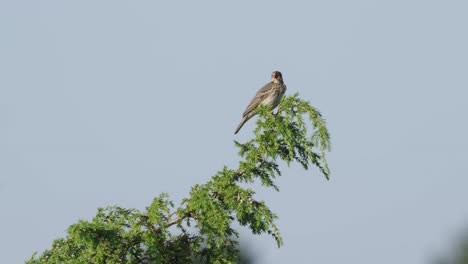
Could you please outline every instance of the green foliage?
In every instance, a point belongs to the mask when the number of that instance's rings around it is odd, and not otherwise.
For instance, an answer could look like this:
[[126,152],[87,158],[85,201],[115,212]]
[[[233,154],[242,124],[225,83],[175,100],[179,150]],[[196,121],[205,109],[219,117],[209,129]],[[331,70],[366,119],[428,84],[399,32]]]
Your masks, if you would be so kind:
[[442,256],[436,259],[433,263],[438,264],[468,264],[468,229],[465,229],[457,239],[455,244],[451,246],[450,251],[444,256]]
[[279,190],[275,183],[275,178],[281,175],[278,162],[282,160],[288,165],[296,161],[306,170],[312,165],[317,167],[328,180],[330,174],[324,153],[330,150],[330,139],[325,122],[320,113],[307,102],[302,100],[296,95],[284,97],[275,116],[266,106],[257,109],[259,117],[253,138],[244,143],[235,141],[241,159],[237,169],[224,168],[213,176],[207,183],[193,186],[188,198],[184,199],[179,207],[175,208],[167,194],[160,194],[143,213],[135,209],[124,209],[116,206],[99,209],[97,215],[90,221],[81,221],[69,227],[66,238],[60,238],[54,241],[51,249],[45,251],[39,257],[35,254],[26,262],[31,264],[44,263],[236,263],[240,261],[237,241],[238,233],[231,227],[234,221],[249,228],[253,234],[267,233],[273,237],[279,248],[283,242],[275,221],[278,217],[267,206],[264,201],[258,201],[253,198],[255,193],[251,188],[244,187],[258,180],[265,187]]

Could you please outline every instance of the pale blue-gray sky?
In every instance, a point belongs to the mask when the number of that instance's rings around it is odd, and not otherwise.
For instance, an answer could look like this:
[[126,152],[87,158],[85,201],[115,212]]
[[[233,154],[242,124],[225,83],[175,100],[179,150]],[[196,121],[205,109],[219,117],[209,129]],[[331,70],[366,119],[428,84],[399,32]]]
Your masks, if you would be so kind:
[[280,218],[278,223],[284,237],[285,247],[277,249],[273,240],[266,236],[255,237],[243,232],[242,239],[248,241],[258,263],[401,263],[424,264],[439,254],[468,222],[468,126],[467,122],[468,54],[468,1],[365,1],[192,1],[164,3],[152,1],[0,1],[0,8],[0,235],[0,263],[21,263],[34,252],[49,248],[53,239],[65,235],[65,229],[79,219],[90,219],[99,207],[114,204],[142,209],[163,190],[176,199],[184,198],[192,184],[204,182],[224,165],[234,166],[238,157],[231,141],[249,139],[254,122],[248,122],[238,136],[233,132],[248,101],[269,78],[272,70],[282,70],[290,94],[297,92],[323,112],[332,134],[333,148],[329,161],[333,178],[328,182],[315,170],[305,172],[297,168],[286,169],[279,181],[281,192],[260,191],[258,195],[267,201]]

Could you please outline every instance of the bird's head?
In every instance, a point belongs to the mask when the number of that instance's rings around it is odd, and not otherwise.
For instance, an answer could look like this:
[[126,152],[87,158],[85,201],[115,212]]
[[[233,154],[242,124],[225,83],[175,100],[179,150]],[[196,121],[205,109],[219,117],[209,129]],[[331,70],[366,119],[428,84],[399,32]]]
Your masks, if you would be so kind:
[[272,74],[272,81],[276,83],[283,83],[283,78],[281,72],[277,71],[274,71]]

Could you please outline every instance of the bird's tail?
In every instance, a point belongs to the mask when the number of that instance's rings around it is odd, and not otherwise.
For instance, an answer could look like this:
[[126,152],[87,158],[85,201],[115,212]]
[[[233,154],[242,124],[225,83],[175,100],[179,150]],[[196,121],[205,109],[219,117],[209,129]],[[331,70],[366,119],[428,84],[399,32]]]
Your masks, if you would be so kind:
[[237,134],[242,127],[249,119],[249,115],[246,115],[246,117],[245,115],[236,129],[235,133],[233,134]]

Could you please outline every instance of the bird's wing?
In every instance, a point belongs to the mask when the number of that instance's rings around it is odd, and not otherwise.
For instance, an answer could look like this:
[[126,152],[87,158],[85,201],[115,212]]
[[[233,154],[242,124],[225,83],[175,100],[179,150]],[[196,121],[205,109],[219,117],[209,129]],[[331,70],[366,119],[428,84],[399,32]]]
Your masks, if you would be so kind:
[[258,91],[245,110],[243,114],[243,117],[247,115],[259,105],[260,105],[262,101],[266,98],[274,91],[276,86],[273,82],[269,82]]

